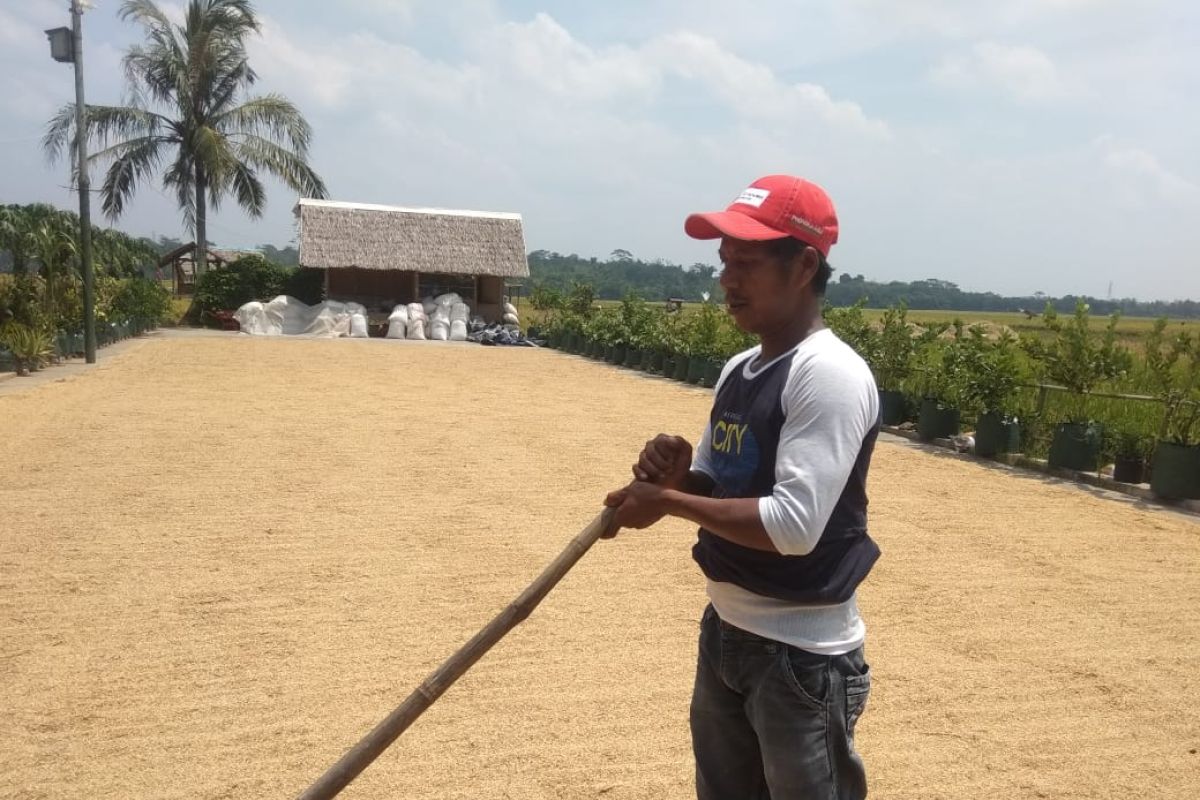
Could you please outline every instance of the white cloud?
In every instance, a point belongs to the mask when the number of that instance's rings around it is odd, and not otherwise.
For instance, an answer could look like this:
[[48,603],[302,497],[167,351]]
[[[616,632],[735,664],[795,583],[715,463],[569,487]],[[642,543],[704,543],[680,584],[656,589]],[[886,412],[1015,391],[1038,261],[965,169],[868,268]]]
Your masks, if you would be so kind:
[[660,70],[696,81],[710,90],[741,116],[751,120],[795,121],[799,118],[815,119],[836,129],[875,138],[889,139],[890,131],[885,121],[869,118],[860,105],[850,101],[834,100],[824,87],[810,83],[789,84],[779,79],[769,66],[747,60],[725,49],[715,40],[689,32],[681,32],[662,36],[648,43],[644,51],[652,57],[652,62]]
[[1093,144],[1099,153],[1099,159],[1106,169],[1117,179],[1120,190],[1116,195],[1123,201],[1141,206],[1146,204],[1146,193],[1150,192],[1151,200],[1165,201],[1173,205],[1191,206],[1195,208],[1200,201],[1200,186],[1166,168],[1154,154],[1140,147],[1117,144],[1111,137],[1101,137]]
[[482,60],[481,66],[496,77],[504,76],[563,99],[574,99],[582,102],[629,101],[646,101],[658,88],[659,74],[638,51],[623,45],[594,49],[579,41],[547,14],[539,13],[528,23],[507,22],[482,33],[476,41],[475,55]]
[[[1008,30],[1056,16],[1070,16],[1086,13],[1090,15],[1103,10],[1116,10],[1129,5],[1128,0],[1011,0],[994,3],[965,2],[957,0],[847,0],[847,4],[858,16],[862,24],[893,31],[893,35],[930,34],[947,38],[974,38],[999,30]],[[1159,0],[1147,0],[1154,5]]]
[[974,45],[968,54],[948,56],[930,72],[930,77],[935,83],[948,88],[967,89],[986,87],[999,90],[1019,102],[1032,103],[1044,103],[1070,98],[1079,93],[1072,90],[1054,62],[1042,51],[1028,45],[1005,45],[994,42],[979,42]]

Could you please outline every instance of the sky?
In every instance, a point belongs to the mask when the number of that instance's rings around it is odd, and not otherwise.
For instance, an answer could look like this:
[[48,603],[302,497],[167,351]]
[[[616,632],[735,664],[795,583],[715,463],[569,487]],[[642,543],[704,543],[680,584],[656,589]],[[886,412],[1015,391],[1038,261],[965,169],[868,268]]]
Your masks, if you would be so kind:
[[[689,240],[681,228],[687,213],[724,208],[756,177],[776,173],[799,174],[824,186],[837,205],[841,233],[829,259],[836,270],[879,280],[942,279],[972,290],[1024,296],[1035,292],[1173,300],[1200,297],[1200,6],[1195,0],[1012,0],[997,4],[959,0],[611,0],[601,3],[488,0],[258,0],[263,32],[248,43],[258,93],[280,92],[297,104],[315,130],[310,160],[337,201],[517,212],[523,215],[527,247],[605,258],[618,247],[646,260],[716,263],[715,243]],[[64,163],[47,163],[39,138],[53,111],[74,98],[71,66],[51,61],[43,29],[69,24],[66,0],[0,0],[0,203],[46,202],[77,209]],[[118,18],[118,0],[98,0],[84,18],[86,100],[117,105],[126,99],[120,56],[140,32]],[[254,221],[229,201],[209,221],[209,238],[225,248],[294,242],[294,192],[271,181],[267,212]],[[185,237],[179,212],[157,179],[144,185],[116,226],[136,234]]]

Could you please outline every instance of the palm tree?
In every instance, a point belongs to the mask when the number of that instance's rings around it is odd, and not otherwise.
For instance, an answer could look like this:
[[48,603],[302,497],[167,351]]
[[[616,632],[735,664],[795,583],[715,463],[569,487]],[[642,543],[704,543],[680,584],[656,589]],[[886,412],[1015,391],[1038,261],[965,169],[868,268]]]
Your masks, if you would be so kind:
[[[162,175],[163,188],[174,192],[187,227],[195,233],[197,269],[207,266],[206,209],[216,209],[229,194],[253,217],[261,217],[267,199],[258,172],[273,174],[303,196],[326,198],[326,186],[306,161],[312,129],[292,102],[277,94],[242,98],[258,77],[249,65],[243,40],[260,29],[249,0],[190,0],[182,25],[173,24],[153,0],[125,0],[119,16],[143,26],[147,42],[131,47],[123,61],[132,99],[130,106],[87,106],[85,127],[100,149],[90,159],[108,164],[101,190],[103,211],[113,221],[123,212],[139,182],[150,177],[169,158]],[[42,145],[53,160],[74,135],[74,106],[66,105],[51,119]]]
[[31,241],[34,253],[41,266],[41,275],[44,281],[43,304],[48,318],[53,318],[58,311],[61,298],[74,277],[73,261],[77,254],[75,240],[69,228],[64,229],[60,219],[43,220],[31,231]]

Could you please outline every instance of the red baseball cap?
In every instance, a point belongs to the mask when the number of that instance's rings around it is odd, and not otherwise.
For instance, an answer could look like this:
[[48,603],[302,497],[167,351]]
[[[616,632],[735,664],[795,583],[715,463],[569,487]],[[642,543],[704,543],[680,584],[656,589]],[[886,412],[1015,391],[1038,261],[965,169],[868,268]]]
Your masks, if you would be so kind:
[[690,237],[698,239],[713,239],[725,236],[746,241],[764,241],[792,237],[811,245],[827,257],[831,247],[838,239],[838,223],[835,208],[827,193],[819,186],[801,178],[784,175],[772,175],[758,179],[739,195],[725,211],[692,214],[685,221],[685,231]]

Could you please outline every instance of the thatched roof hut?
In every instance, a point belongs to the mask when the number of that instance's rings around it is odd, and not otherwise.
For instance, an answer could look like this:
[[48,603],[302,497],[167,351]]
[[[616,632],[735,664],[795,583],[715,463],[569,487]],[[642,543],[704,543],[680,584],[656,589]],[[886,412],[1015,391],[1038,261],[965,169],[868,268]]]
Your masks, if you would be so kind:
[[[197,276],[195,261],[196,242],[188,242],[161,256],[156,263],[159,271],[168,264],[172,265],[173,279],[173,290],[176,295],[189,295],[194,293]],[[253,254],[261,255],[261,251],[221,249],[211,247],[205,252],[209,268],[218,268],[233,262],[244,255]]]
[[299,226],[299,259],[301,266],[326,270],[326,295],[332,298],[362,302],[370,309],[380,310],[395,302],[413,302],[428,294],[455,290],[485,316],[498,316],[506,280],[529,277],[521,215],[509,213],[402,207],[308,199],[300,199],[295,208]]

